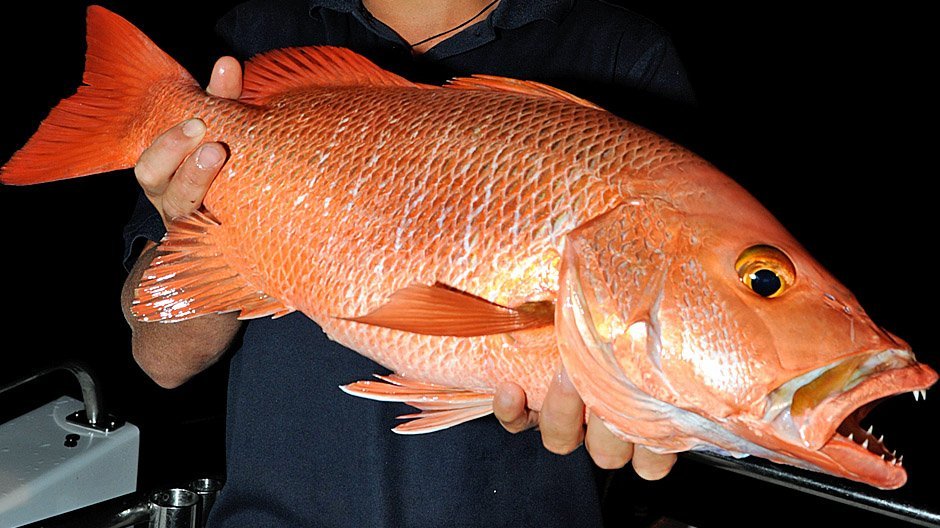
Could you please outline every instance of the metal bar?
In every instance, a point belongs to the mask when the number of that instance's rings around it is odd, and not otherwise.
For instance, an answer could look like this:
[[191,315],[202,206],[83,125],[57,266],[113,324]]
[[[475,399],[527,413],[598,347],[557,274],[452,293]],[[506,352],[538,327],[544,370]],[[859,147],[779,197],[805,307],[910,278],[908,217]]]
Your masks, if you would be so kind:
[[136,492],[118,497],[23,526],[22,528],[124,528],[143,523],[149,523],[151,509],[147,494],[139,492]]
[[96,380],[90,368],[81,362],[69,361],[64,363],[47,368],[13,381],[0,388],[0,394],[14,389],[47,374],[60,370],[65,370],[71,373],[78,380],[82,393],[88,423],[95,427],[98,423],[103,406],[100,394],[96,389],[97,385]]
[[891,497],[882,496],[876,489],[859,485],[843,479],[837,479],[824,475],[776,464],[753,457],[738,459],[700,452],[683,453],[685,457],[719,468],[796,490],[925,527],[940,528],[940,512],[922,504],[917,504]]

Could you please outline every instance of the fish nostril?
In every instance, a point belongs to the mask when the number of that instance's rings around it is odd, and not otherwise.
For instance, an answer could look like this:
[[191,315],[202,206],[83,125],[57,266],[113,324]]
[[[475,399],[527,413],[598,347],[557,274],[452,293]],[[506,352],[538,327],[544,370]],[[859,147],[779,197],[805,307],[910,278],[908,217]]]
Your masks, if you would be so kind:
[[849,305],[839,300],[837,297],[830,293],[824,291],[823,295],[826,300],[828,305],[834,309],[841,311],[847,315],[854,315],[854,310]]

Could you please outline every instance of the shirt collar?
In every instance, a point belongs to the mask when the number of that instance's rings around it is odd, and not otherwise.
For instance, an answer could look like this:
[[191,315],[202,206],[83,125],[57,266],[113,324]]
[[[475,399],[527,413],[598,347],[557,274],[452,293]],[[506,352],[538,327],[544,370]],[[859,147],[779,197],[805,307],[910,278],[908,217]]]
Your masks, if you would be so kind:
[[[570,9],[573,0],[502,0],[493,13],[491,18],[494,26],[505,29],[514,29],[537,20],[547,20],[558,23]],[[361,0],[309,0],[310,9],[322,7],[340,12],[355,13],[365,10]]]

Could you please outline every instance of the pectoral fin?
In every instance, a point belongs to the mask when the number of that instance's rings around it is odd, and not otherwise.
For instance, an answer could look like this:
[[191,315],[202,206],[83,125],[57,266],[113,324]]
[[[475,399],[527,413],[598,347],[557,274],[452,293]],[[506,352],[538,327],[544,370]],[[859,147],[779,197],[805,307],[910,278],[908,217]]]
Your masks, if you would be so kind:
[[420,334],[465,337],[469,337],[505,333],[536,328],[553,324],[554,318],[554,304],[548,301],[525,303],[512,308],[493,303],[478,297],[438,283],[432,286],[414,284],[392,294],[389,301],[366,315],[344,319],[357,322]]

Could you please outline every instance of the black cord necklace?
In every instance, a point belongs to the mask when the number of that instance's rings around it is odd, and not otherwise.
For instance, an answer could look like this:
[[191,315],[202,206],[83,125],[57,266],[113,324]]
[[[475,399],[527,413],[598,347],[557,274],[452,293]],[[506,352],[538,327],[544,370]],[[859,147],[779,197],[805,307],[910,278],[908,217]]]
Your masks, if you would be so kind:
[[499,2],[499,0],[493,0],[479,12],[464,22],[452,28],[440,33],[433,35],[418,42],[408,45],[413,49],[418,46],[453,32],[461,29],[469,24]]

